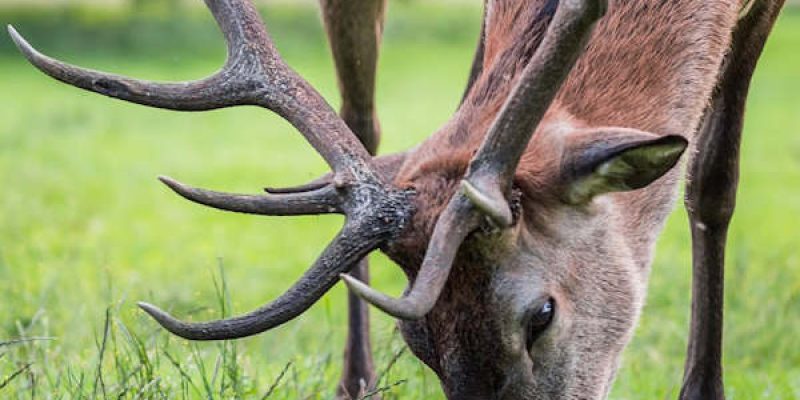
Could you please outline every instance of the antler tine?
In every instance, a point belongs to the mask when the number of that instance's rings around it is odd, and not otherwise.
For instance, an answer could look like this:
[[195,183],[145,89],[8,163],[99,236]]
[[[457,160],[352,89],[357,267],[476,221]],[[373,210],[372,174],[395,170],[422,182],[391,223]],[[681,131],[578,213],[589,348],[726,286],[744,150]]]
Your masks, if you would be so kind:
[[230,74],[222,71],[208,78],[196,81],[180,83],[162,83],[133,79],[117,75],[82,68],[65,63],[42,54],[29,44],[13,27],[9,25],[8,32],[19,49],[32,65],[52,78],[79,88],[119,99],[153,107],[184,111],[200,111],[233,106],[240,100],[236,92],[228,90],[232,80]]
[[[407,158],[408,152],[402,152],[379,156],[372,159],[372,167],[382,176],[390,183],[394,178],[404,162]],[[265,187],[264,191],[271,194],[303,193],[322,188],[327,185],[337,185],[334,174],[328,173],[307,183],[295,186],[278,188],[272,187]]]
[[191,340],[226,340],[255,335],[276,327],[297,317],[313,305],[332,287],[337,283],[339,274],[349,271],[364,257],[378,246],[382,239],[373,234],[360,223],[347,224],[316,261],[296,283],[282,295],[270,303],[254,311],[237,317],[209,322],[193,323],[181,321],[155,306],[147,303],[139,303],[140,307],[149,314],[162,326],[175,335]]
[[271,194],[287,194],[304,193],[320,189],[331,184],[332,182],[332,178],[330,174],[307,183],[289,187],[264,187],[264,192]]
[[369,167],[369,155],[352,132],[336,113],[310,85],[286,65],[278,53],[264,26],[254,5],[249,0],[204,0],[215,18],[227,42],[228,60],[220,71],[206,79],[180,83],[161,83],[134,79],[73,66],[41,54],[9,25],[8,30],[20,50],[33,65],[51,77],[71,85],[111,97],[144,105],[181,111],[201,111],[240,105],[258,105],[276,112],[297,128],[337,173],[355,175],[357,180],[375,176]]
[[188,200],[204,205],[222,210],[251,214],[280,216],[325,214],[334,213],[342,213],[338,195],[335,188],[330,185],[323,186],[310,191],[299,193],[291,193],[265,196],[261,195],[246,195],[225,193],[190,187],[168,177],[158,177],[162,182],[178,194]]
[[476,210],[470,200],[463,192],[463,188],[451,200],[438,220],[421,268],[418,273],[411,289],[403,298],[398,299],[390,297],[371,288],[362,282],[348,275],[342,274],[341,277],[353,293],[392,316],[407,320],[415,320],[421,318],[432,309],[439,297],[447,281],[453,263],[460,245],[470,232],[477,228],[481,220],[481,216]]
[[506,197],[510,190],[511,182],[520,159],[539,123],[583,50],[595,23],[605,12],[608,0],[574,0],[561,2],[540,47],[522,73],[517,84],[490,128],[486,138],[472,160],[466,179],[476,190],[471,197],[479,198],[480,207],[502,227],[511,223],[509,206]]

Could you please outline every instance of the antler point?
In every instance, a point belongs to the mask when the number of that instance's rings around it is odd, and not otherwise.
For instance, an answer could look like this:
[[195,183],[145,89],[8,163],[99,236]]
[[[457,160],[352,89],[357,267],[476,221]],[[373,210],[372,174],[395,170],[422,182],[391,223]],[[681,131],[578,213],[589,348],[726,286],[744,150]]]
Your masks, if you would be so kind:
[[146,302],[137,302],[138,307],[148,314],[162,326],[172,332],[174,330],[169,328],[170,323],[174,318],[168,313],[156,306]]
[[340,273],[342,274],[339,274],[340,279],[345,283],[347,287],[361,297],[359,288],[355,287],[359,285],[360,281],[350,275],[345,273]]
[[155,306],[149,303],[140,301],[141,302],[137,302],[137,306],[141,308],[143,310],[150,314],[153,313],[151,312],[159,309]]
[[490,193],[486,193],[482,191],[466,179],[461,180],[462,191],[472,204],[485,214],[496,224],[502,228],[506,228],[512,225],[513,221],[513,217],[507,202],[504,198],[500,199],[496,198]]
[[18,48],[22,49],[30,46],[21,34],[15,29],[13,25],[9,24],[7,26],[7,31]]
[[158,180],[160,181],[174,191],[179,193],[183,190],[185,189],[185,185],[170,177],[161,175],[163,176],[158,176]]
[[148,314],[157,321],[161,321],[162,317],[166,315],[166,313],[156,306],[145,302],[137,302],[138,307]]

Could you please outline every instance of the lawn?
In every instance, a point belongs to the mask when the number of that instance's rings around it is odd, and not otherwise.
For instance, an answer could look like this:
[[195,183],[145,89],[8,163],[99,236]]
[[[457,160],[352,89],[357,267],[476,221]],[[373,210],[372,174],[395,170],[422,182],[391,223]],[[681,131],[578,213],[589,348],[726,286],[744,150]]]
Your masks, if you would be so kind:
[[[203,319],[250,310],[279,295],[310,265],[341,224],[340,217],[262,218],[220,212],[185,202],[154,180],[160,173],[200,186],[235,192],[257,192],[264,186],[293,185],[325,172],[324,163],[286,122],[262,109],[240,108],[204,113],[178,113],[145,108],[78,91],[45,78],[9,50],[9,39],[0,39],[0,306],[0,398],[27,398],[332,398],[338,375],[345,330],[345,293],[340,284],[302,317],[266,334],[230,343],[190,343],[166,335],[134,305],[139,299],[159,304],[181,316]],[[731,232],[728,256],[725,353],[726,387],[730,399],[800,399],[800,105],[800,12],[785,12],[769,42],[751,91],[743,149],[743,170],[738,209]],[[455,109],[465,81],[476,37],[480,9],[461,5],[436,6],[413,2],[392,2],[379,77],[378,107],[384,130],[383,153],[409,148],[442,124]],[[203,76],[220,66],[225,51],[209,17],[192,11],[177,28],[157,16],[126,17],[104,11],[76,10],[36,18],[28,13],[0,14],[0,22],[16,23],[45,52],[82,65],[150,79],[189,79]],[[652,274],[648,303],[611,395],[615,399],[675,399],[680,385],[689,311],[690,243],[684,211],[678,207],[662,236]],[[334,103],[338,102],[332,65],[314,10],[284,6],[263,11],[285,59]],[[385,398],[442,398],[437,380],[404,349],[391,319],[373,311],[374,348]],[[397,295],[406,284],[401,272],[381,255],[373,256],[374,285]]]

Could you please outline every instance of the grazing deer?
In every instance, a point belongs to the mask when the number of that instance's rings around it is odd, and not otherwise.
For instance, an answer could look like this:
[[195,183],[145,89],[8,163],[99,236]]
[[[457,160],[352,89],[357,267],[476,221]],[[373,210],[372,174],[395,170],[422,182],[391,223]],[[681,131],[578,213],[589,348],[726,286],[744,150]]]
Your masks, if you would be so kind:
[[[681,399],[723,399],[721,362],[723,261],[727,225],[733,212],[738,173],[738,152],[745,100],[753,71],[783,0],[679,0],[487,0],[479,44],[464,98],[454,116],[422,145],[401,154],[372,158],[379,139],[373,103],[375,67],[383,15],[381,0],[323,0],[323,12],[337,67],[343,101],[341,117],[280,58],[253,5],[248,0],[205,0],[228,42],[228,61],[219,73],[200,81],[170,84],[140,81],[73,67],[40,54],[11,29],[12,36],[28,60],[48,75],[75,86],[136,103],[185,112],[241,105],[258,105],[274,111],[292,123],[332,168],[332,173],[301,187],[269,190],[270,195],[236,195],[197,189],[163,177],[164,183],[188,200],[224,210],[265,215],[345,214],[345,226],[306,273],[284,295],[255,311],[230,319],[199,323],[182,322],[148,303],[140,306],[170,332],[193,341],[232,339],[262,333],[302,314],[342,278],[353,293],[399,319],[404,338],[415,355],[437,373],[448,399],[600,399],[605,397],[643,304],[655,240],[675,200],[681,155],[691,146],[686,202],[693,236],[693,283],[690,337]],[[372,377],[365,309],[351,298],[349,357],[342,385],[350,396],[359,390],[354,381]],[[411,283],[401,299],[388,297],[367,286],[365,257],[377,248],[385,252],[403,269]]]

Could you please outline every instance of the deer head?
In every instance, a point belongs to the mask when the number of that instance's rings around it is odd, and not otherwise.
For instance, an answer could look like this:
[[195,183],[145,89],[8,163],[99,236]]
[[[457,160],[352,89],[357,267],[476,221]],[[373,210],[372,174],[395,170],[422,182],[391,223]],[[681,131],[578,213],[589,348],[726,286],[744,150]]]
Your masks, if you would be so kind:
[[[598,399],[607,395],[622,349],[629,340],[643,301],[649,252],[638,252],[625,240],[635,233],[630,221],[620,217],[622,203],[609,201],[620,193],[645,188],[672,170],[688,145],[682,136],[590,123],[559,104],[558,94],[589,39],[595,24],[606,12],[606,0],[546,1],[534,8],[523,1],[489,2],[484,29],[470,84],[460,107],[451,120],[423,144],[402,154],[373,158],[321,96],[281,60],[252,3],[245,0],[205,0],[228,42],[228,60],[220,71],[207,79],[184,83],[146,82],[74,67],[40,54],[10,27],[10,33],[25,56],[41,71],[63,82],[104,95],[149,106],[182,111],[198,111],[241,105],[256,105],[274,111],[294,125],[330,166],[333,172],[304,186],[270,190],[268,195],[237,195],[192,188],[166,177],[161,180],[181,196],[204,205],[235,212],[265,215],[345,214],[346,224],[306,273],[286,293],[256,311],[230,319],[198,323],[182,322],[151,304],[139,305],[168,331],[190,340],[234,339],[265,332],[302,314],[341,279],[365,300],[400,320],[401,330],[412,352],[437,373],[449,398],[550,399]],[[410,284],[402,298],[390,298],[346,274],[363,258],[378,248],[388,254],[407,274]],[[658,227],[661,221],[642,221]]]

